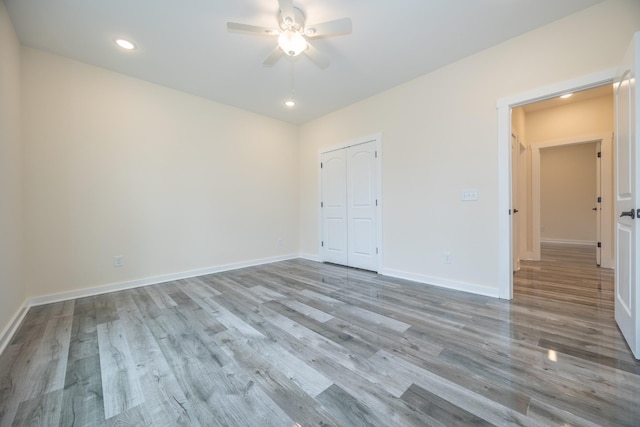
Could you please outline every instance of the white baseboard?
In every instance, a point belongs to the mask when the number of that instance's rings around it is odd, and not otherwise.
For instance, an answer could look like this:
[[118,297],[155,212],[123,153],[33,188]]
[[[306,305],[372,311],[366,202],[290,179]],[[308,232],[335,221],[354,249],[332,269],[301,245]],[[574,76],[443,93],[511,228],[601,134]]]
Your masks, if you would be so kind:
[[311,261],[319,262],[323,262],[322,261],[319,255],[313,254],[304,253],[300,253],[299,256],[299,258]]
[[80,298],[98,295],[106,293],[162,283],[170,281],[227,271],[298,258],[298,253],[288,255],[259,259],[176,273],[145,278],[72,291],[40,296],[27,299],[18,310],[5,329],[0,335],[0,355],[13,337],[24,318],[30,307]]
[[217,266],[194,270],[151,277],[100,286],[73,291],[65,292],[37,297],[29,299],[29,307],[80,298],[98,295],[111,292],[125,290],[177,280],[244,268],[293,259],[298,258],[297,253],[288,255],[259,259]]
[[[320,257],[312,254],[300,253],[241,262],[182,272],[139,279],[78,290],[35,297],[26,300],[5,329],[0,335],[0,354],[3,352],[20,325],[30,307],[80,298],[98,295],[111,292],[125,290],[183,279],[260,265],[293,259],[300,258],[312,261],[321,262]],[[499,297],[499,288],[490,288],[473,284],[390,269],[383,269],[380,274],[430,285],[497,298]]]
[[453,290],[467,292],[495,298],[499,298],[499,288],[490,288],[474,284],[435,277],[389,269],[383,269],[380,274],[421,283],[423,284],[432,285]]
[[540,239],[541,243],[556,244],[578,245],[587,246],[595,246],[597,242],[591,241],[578,240],[560,239]]
[[22,322],[27,312],[29,307],[28,300],[25,300],[21,306],[16,312],[13,317],[5,328],[0,335],[0,354],[2,354],[5,349],[13,337],[13,336]]

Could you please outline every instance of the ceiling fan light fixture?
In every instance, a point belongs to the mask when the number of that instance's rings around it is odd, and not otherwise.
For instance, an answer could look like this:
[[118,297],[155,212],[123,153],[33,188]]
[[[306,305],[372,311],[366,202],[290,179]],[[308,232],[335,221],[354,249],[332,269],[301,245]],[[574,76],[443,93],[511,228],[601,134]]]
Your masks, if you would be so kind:
[[287,29],[280,34],[278,38],[278,44],[284,53],[290,56],[296,56],[306,50],[308,46],[307,42],[303,35],[299,32],[295,30],[291,29]]

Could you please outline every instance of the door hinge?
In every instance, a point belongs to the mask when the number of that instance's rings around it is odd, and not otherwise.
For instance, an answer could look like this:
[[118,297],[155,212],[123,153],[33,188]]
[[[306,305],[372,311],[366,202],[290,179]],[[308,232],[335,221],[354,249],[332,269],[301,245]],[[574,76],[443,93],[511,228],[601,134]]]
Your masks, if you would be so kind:
[[378,206],[378,201],[376,198],[375,203],[375,205]]
[[321,170],[323,167],[323,163],[321,161]]
[[378,150],[374,151],[375,157],[375,158],[379,157],[377,155],[377,151]]
[[597,247],[600,248],[602,247],[602,243],[601,242],[597,242]]
[[597,154],[597,158],[601,158],[601,152],[598,152]]
[[380,253],[379,252],[379,250],[377,247],[376,249],[376,254]]
[[323,202],[321,202],[321,208],[323,208]]
[[511,215],[511,209],[509,209],[508,214]]
[[602,198],[600,197],[597,198],[597,203],[601,203],[602,202]]
[[324,247],[324,243],[325,242],[321,241],[321,246]]

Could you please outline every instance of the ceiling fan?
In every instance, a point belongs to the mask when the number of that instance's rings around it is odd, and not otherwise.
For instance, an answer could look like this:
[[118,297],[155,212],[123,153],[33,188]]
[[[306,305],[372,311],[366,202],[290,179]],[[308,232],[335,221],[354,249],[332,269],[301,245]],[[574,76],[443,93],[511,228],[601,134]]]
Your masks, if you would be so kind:
[[305,16],[301,10],[293,6],[292,0],[278,0],[280,9],[279,14],[279,28],[270,28],[231,22],[226,23],[229,31],[238,31],[261,35],[278,37],[278,44],[264,62],[264,66],[272,66],[284,55],[293,57],[304,53],[314,63],[321,68],[326,68],[329,64],[329,59],[309,43],[308,39],[320,38],[351,33],[352,29],[352,23],[350,18],[345,18],[312,25],[305,25]]

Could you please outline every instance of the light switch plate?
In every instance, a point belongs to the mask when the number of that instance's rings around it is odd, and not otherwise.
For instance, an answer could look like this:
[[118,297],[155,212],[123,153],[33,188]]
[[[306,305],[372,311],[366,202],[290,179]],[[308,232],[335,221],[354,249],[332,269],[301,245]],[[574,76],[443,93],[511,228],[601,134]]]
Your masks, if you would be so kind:
[[478,191],[476,190],[463,190],[461,194],[461,200],[464,201],[477,201],[479,197],[478,195]]

